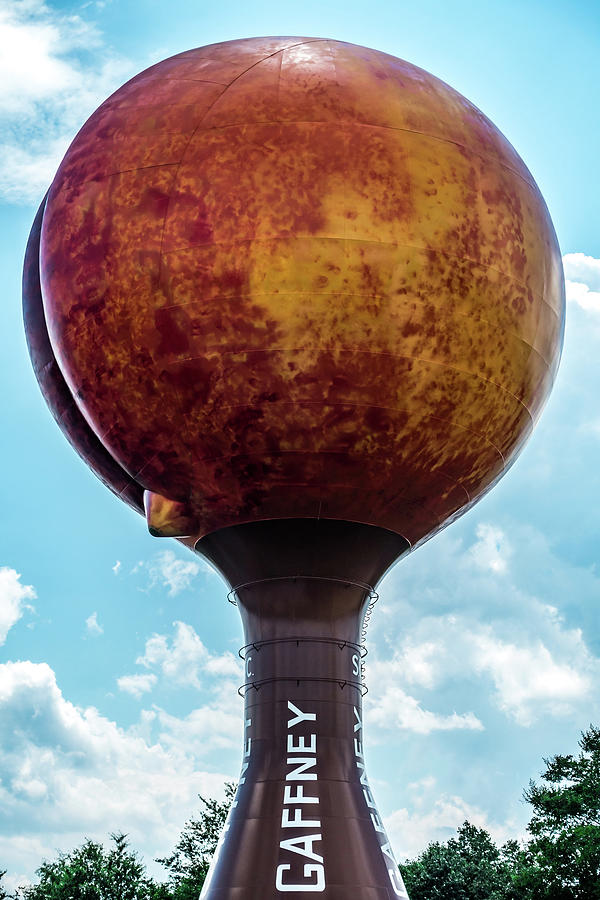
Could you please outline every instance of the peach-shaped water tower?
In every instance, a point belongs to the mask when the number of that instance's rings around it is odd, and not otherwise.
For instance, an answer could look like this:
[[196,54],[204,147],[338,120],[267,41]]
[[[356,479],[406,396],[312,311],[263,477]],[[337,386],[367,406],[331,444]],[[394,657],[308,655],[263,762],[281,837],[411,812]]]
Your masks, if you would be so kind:
[[27,251],[24,280],[25,321],[32,360],[44,396],[69,441],[109,488],[145,515],[152,535],[176,537],[211,561],[230,583],[245,629],[245,730],[242,773],[234,807],[201,897],[207,900],[249,900],[320,893],[330,900],[387,900],[407,896],[364,773],[362,714],[363,628],[378,582],[393,562],[467,510],[506,472],[527,439],[550,391],[559,360],[564,318],[564,291],[560,252],[546,207],[532,176],[509,143],[480,111],[441,81],[407,62],[373,50],[326,39],[270,37],[227,42],[185,52],[145,70],[112,95],[89,119],[70,146],[34,223]]

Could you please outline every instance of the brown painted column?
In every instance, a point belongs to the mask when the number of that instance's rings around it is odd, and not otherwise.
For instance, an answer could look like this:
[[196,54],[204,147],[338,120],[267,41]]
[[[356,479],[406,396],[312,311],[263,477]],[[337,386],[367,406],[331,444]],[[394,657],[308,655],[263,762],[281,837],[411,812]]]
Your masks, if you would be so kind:
[[[266,900],[278,897],[300,898],[314,892],[330,900],[391,900],[407,896],[366,776],[364,755],[362,655],[361,634],[364,615],[375,593],[356,575],[360,565],[348,563],[349,576],[323,573],[339,571],[341,547],[355,526],[343,522],[315,530],[325,564],[311,565],[311,552],[293,561],[295,570],[282,575],[286,560],[278,550],[279,541],[271,530],[272,550],[277,559],[265,567],[257,556],[251,574],[264,576],[237,583],[235,593],[245,632],[245,723],[242,772],[234,804],[201,897],[205,900]],[[307,550],[307,535],[298,533],[296,546]],[[205,543],[200,549],[215,562]],[[336,545],[338,560],[331,557]],[[309,523],[294,528],[310,529]]]

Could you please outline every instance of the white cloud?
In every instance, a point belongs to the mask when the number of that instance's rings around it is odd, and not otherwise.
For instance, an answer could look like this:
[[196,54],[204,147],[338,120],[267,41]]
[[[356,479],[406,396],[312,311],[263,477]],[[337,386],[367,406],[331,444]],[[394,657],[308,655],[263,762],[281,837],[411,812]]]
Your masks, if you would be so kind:
[[204,670],[209,674],[215,676],[234,678],[240,678],[243,674],[242,666],[238,657],[227,651],[219,655],[210,656],[204,665]]
[[489,832],[497,843],[503,843],[510,838],[514,838],[517,828],[515,822],[507,822],[504,826],[489,820],[486,812],[477,806],[469,803],[461,797],[449,794],[433,797],[430,790],[436,782],[432,779],[425,779],[421,789],[425,795],[417,805],[418,809],[410,811],[406,808],[399,809],[384,818],[384,824],[397,858],[402,861],[412,858],[424,850],[427,844],[434,841],[446,842],[450,837],[455,837],[457,829],[466,821]]
[[199,689],[203,686],[200,676],[203,672],[212,677],[231,677],[238,678],[242,676],[241,663],[229,651],[219,655],[212,655],[203,643],[192,626],[176,620],[173,624],[174,634],[170,640],[166,635],[155,634],[146,641],[144,654],[136,659],[136,664],[160,671],[164,678],[176,684],[186,685]]
[[566,292],[567,300],[578,305],[587,311],[600,312],[600,259],[595,258],[579,252],[564,255],[563,260],[565,274]]
[[176,683],[190,685],[200,689],[199,671],[209,656],[208,651],[195,631],[193,627],[182,622],[174,622],[175,633],[171,642],[166,635],[155,634],[146,641],[144,654],[136,659],[136,663],[147,668],[158,668],[167,679]]
[[130,72],[130,65],[107,52],[96,29],[77,15],[65,15],[40,0],[0,0],[0,44],[3,49],[0,58],[0,128],[3,136],[0,142],[0,196],[11,202],[39,202],[73,136],[100,102],[118,86]]
[[[105,840],[109,832],[123,829],[149,861],[172,847],[185,821],[197,806],[197,795],[222,796],[223,782],[231,777],[233,769],[224,768],[224,733],[229,735],[227,747],[241,748],[242,713],[214,702],[209,709],[195,711],[196,723],[202,722],[206,734],[216,733],[211,746],[220,746],[216,761],[204,772],[207,744],[199,738],[203,729],[158,711],[144,711],[138,726],[123,730],[92,707],[80,709],[63,697],[51,668],[45,663],[17,662],[0,665],[0,798],[2,821],[0,828],[0,857],[14,872],[32,874],[43,856],[54,858],[58,849],[70,850],[86,837]],[[234,772],[237,767],[237,752],[231,756]]]
[[[438,723],[425,713],[433,706],[423,691],[437,690],[435,713],[445,713],[445,726],[452,727],[451,711],[466,708],[489,728],[488,709],[496,707],[521,728],[552,719],[587,721],[592,714],[591,705],[600,688],[600,660],[590,650],[582,627],[572,624],[572,608],[582,622],[592,615],[593,601],[600,589],[600,581],[592,568],[571,566],[558,556],[543,532],[514,522],[504,527],[488,521],[475,526],[476,538],[469,543],[444,533],[437,538],[435,551],[426,548],[400,565],[382,590],[381,610],[374,615],[372,637],[377,639],[376,660],[367,667],[367,682],[376,686],[369,696],[378,709],[378,725],[386,716],[419,733]],[[471,720],[461,719],[465,728]]]
[[387,730],[399,729],[425,735],[435,731],[460,730],[464,729],[481,731],[484,727],[480,720],[471,712],[459,714],[455,712],[448,714],[439,714],[423,708],[418,700],[408,694],[397,684],[387,682],[382,678],[375,677],[373,683],[378,685],[378,694],[367,704],[368,724]]
[[99,624],[98,619],[98,615],[95,610],[86,620],[86,630],[89,635],[96,636],[102,635],[104,632],[104,628]]
[[[476,697],[479,708],[484,708],[491,702],[522,726],[530,726],[543,715],[562,716],[571,713],[587,699],[594,683],[600,681],[600,663],[589,653],[579,629],[568,629],[553,605],[537,604],[538,626],[551,646],[547,646],[539,637],[532,642],[524,633],[507,640],[501,633],[511,630],[497,622],[495,627],[477,621],[468,615],[456,616],[423,617],[390,657],[374,659],[367,668],[368,682],[377,685],[369,708],[375,725],[382,727],[399,727],[420,733],[458,728],[482,729],[481,721],[473,713],[445,715],[434,714],[422,708],[421,702],[405,692],[407,683],[429,690],[452,685],[452,695],[458,699],[465,696],[467,685],[471,685],[469,696]],[[495,693],[487,694],[485,675],[490,677]]]
[[574,281],[587,283],[591,290],[600,291],[600,259],[585,254],[581,252],[566,254],[563,258],[563,264],[566,277]]
[[407,785],[408,789],[412,791],[418,791],[421,798],[424,792],[431,790],[436,784],[436,778],[430,774],[429,776],[425,776],[417,781],[411,782]]
[[72,50],[99,45],[99,38],[96,30],[77,16],[60,16],[43,2],[23,2],[19,0],[5,0],[0,5],[0,40],[4,50],[0,59],[0,110],[4,112],[32,112],[37,101],[76,87],[77,73],[72,62],[65,58]]
[[512,551],[504,532],[499,528],[487,523],[482,523],[477,526],[476,532],[478,540],[468,551],[466,555],[466,561],[478,568],[496,574],[506,574],[508,567],[508,561]]
[[10,202],[39,202],[52,180],[61,159],[64,155],[70,142],[69,136],[64,135],[44,142],[40,139],[34,138],[29,147],[21,145],[17,140],[11,140],[0,144],[0,196]]
[[237,695],[229,690],[226,700],[219,706],[207,706],[193,710],[188,716],[182,719],[173,716],[162,710],[158,714],[158,720],[164,730],[161,734],[161,742],[168,747],[180,745],[189,746],[199,742],[205,753],[209,750],[236,749],[241,746],[242,707],[240,702],[231,701]]
[[[584,699],[591,689],[590,678],[576,668],[574,664],[566,661],[557,662],[549,650],[540,640],[531,645],[518,645],[495,639],[488,632],[473,636],[474,662],[477,670],[489,673],[494,682],[500,707],[515,718],[521,725],[530,725],[543,711],[550,711],[558,715],[570,709],[571,701]],[[574,638],[579,643],[578,652],[580,666],[588,655],[578,633]]]
[[157,555],[153,562],[148,565],[153,584],[159,583],[169,588],[169,595],[174,596],[190,586],[192,580],[200,573],[202,567],[200,563],[192,559],[183,560],[178,558],[173,550],[166,550]]
[[428,688],[433,688],[437,680],[437,661],[440,651],[439,643],[432,641],[426,641],[422,643],[412,643],[409,639],[395,657],[391,663],[386,665],[385,677],[389,677],[392,668],[395,674],[400,674],[408,683],[422,686]]
[[117,560],[115,564],[112,568],[113,574],[118,575],[122,565],[120,560]]
[[590,290],[588,286],[583,283],[565,280],[567,301],[575,303],[585,310],[595,312],[600,311],[600,292]]
[[157,676],[152,673],[127,675],[118,678],[117,683],[120,690],[131,695],[137,699],[141,698],[143,694],[150,691],[157,681]]
[[36,599],[36,593],[33,587],[29,585],[23,585],[20,581],[21,575],[11,568],[7,567],[0,567],[0,646],[5,642],[8,632],[24,614],[25,610],[33,610],[32,606],[26,601]]

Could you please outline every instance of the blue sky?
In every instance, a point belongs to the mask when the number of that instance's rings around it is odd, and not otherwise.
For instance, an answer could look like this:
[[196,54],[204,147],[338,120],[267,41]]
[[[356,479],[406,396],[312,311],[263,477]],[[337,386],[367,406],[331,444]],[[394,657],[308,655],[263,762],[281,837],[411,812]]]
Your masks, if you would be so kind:
[[147,860],[169,851],[200,793],[216,796],[240,768],[241,711],[236,692],[241,631],[221,580],[178,544],[151,539],[142,520],[108,493],[72,452],[45,407],[29,365],[21,324],[20,283],[23,251],[34,212],[72,136],[99,102],[125,79],[165,56],[210,42],[260,34],[323,35],[374,47],[415,62],[448,82],[483,109],[510,139],[536,178],[550,209],[565,259],[569,303],[564,355],[554,392],[532,439],[507,477],[468,515],[396,567],[383,583],[370,632],[366,718],[369,773],[398,856],[414,855],[431,839],[446,839],[465,818],[489,828],[497,839],[522,835],[528,816],[521,789],[543,769],[542,757],[575,749],[579,731],[600,719],[600,571],[597,566],[600,517],[600,256],[598,150],[600,143],[600,14],[595,3],[335,2],[209,4],[154,0],[45,4],[36,0],[0,0],[0,258],[4,289],[0,358],[2,393],[0,591],[0,869],[8,868],[12,884],[32,875],[41,858],[122,828]]

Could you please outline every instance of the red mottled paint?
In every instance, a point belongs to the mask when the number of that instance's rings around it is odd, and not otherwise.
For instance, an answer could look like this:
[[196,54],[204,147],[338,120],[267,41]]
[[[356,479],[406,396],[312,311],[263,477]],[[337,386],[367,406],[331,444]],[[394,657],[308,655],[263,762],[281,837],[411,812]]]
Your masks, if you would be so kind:
[[399,533],[415,546],[474,504],[504,473],[526,441],[550,391],[559,361],[564,319],[564,285],[558,243],[544,202],[524,162],[488,119],[466,99],[420,68],[377,51],[325,39],[257,38],[201,47],[164,61],[135,77],[101,105],[79,132],[63,161],[32,231],[24,283],[27,334],[36,373],[48,403],[72,444],[104,482],[139,510],[144,489],[154,533],[189,533],[189,543],[218,528],[261,519],[317,516],[372,524]]
[[78,408],[57,364],[48,336],[43,308],[39,276],[39,246],[41,225],[46,199],[44,198],[33,224],[25,256],[23,278],[23,304],[24,320],[29,350],[38,384],[55,420],[75,450],[104,484],[118,496],[139,512],[143,511],[143,490],[137,482],[130,478],[110,455],[88,424]]

